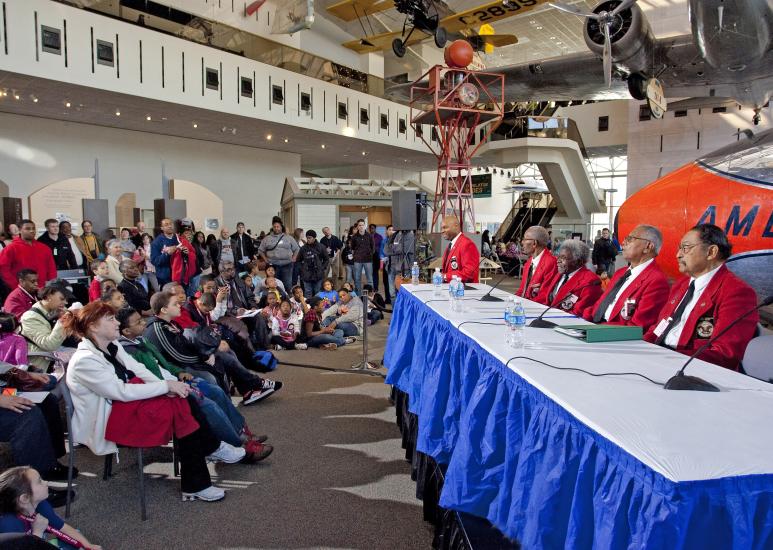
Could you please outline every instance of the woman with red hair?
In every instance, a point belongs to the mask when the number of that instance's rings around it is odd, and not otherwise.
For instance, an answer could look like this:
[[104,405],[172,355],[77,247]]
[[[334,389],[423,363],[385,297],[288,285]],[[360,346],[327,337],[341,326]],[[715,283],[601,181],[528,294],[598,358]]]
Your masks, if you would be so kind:
[[183,382],[159,380],[143,365],[131,357],[117,341],[119,334],[119,323],[115,317],[115,311],[107,302],[93,302],[76,312],[67,312],[61,322],[82,339],[69,364],[66,379],[74,403],[73,436],[76,442],[86,444],[94,454],[105,455],[118,452],[116,443],[138,448],[165,445],[173,436],[178,439],[183,500],[215,501],[224,498],[224,490],[212,486],[206,460],[235,463],[244,457],[244,450],[216,440],[200,414],[194,400],[187,398],[191,388]]

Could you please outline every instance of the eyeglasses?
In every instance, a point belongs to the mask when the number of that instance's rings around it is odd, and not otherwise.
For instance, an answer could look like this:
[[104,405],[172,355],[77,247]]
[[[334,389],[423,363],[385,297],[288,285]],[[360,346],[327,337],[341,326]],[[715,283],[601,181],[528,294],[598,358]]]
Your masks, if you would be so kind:
[[635,240],[642,240],[648,242],[653,242],[651,240],[639,237],[633,235],[629,235],[624,239],[623,243],[626,244],[630,244]]
[[682,252],[682,254],[688,254],[692,249],[700,244],[700,243],[687,244],[683,243],[679,245],[678,250]]

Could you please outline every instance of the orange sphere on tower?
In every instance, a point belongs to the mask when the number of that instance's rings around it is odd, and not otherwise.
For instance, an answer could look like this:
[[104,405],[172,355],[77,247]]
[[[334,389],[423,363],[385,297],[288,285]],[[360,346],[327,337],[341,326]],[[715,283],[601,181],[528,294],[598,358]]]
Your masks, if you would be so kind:
[[466,68],[473,60],[474,51],[470,43],[463,39],[459,39],[454,41],[444,49],[444,59],[447,66],[451,68]]

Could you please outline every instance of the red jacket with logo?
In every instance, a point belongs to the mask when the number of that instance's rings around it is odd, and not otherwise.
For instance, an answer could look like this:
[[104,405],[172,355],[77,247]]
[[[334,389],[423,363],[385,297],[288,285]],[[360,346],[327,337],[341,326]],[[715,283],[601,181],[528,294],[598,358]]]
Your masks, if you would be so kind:
[[[755,291],[723,265],[715,274],[701,295],[699,300],[686,320],[675,351],[690,355],[729,324],[757,305],[757,297]],[[759,317],[756,311],[739,322],[728,332],[719,338],[701,353],[697,358],[737,371],[749,341],[753,338]],[[657,317],[657,321],[644,336],[645,341],[654,342],[657,338],[654,332],[660,322],[669,318],[677,308],[679,303],[687,291],[691,277],[685,276],[675,283],[667,301]]]
[[[669,292],[669,285],[665,275],[654,259],[628,286],[619,296],[611,312],[610,318],[604,322],[608,324],[641,326],[645,334],[656,322],[660,311],[668,298]],[[591,306],[584,311],[583,316],[586,320],[592,321],[597,309],[619,279],[624,275],[628,267],[617,270],[607,286],[606,292]],[[627,313],[622,310],[627,300],[635,300],[634,304],[628,308]]]
[[459,275],[464,283],[477,283],[479,280],[479,272],[480,254],[477,247],[472,240],[463,234],[460,234],[455,244],[448,252],[444,252],[441,271],[445,282],[449,282],[454,275]]
[[580,317],[585,309],[596,303],[602,292],[598,276],[587,268],[583,266],[563,285],[559,289],[550,304],[549,297],[551,291],[559,282],[563,275],[557,272],[549,282],[543,285],[541,290],[535,301],[558,308]]
[[546,283],[550,281],[557,271],[557,262],[556,258],[549,250],[545,249],[542,253],[534,273],[529,283],[529,289],[525,288],[526,282],[532,263],[533,258],[530,256],[524,265],[522,272],[521,282],[516,294],[527,299],[536,301],[541,289]]

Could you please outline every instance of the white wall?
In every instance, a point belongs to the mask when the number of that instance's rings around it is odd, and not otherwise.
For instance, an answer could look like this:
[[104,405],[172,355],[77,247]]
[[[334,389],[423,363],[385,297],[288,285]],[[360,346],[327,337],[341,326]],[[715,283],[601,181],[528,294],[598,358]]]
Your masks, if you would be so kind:
[[167,178],[177,178],[197,182],[223,198],[225,223],[230,229],[240,219],[253,229],[265,228],[280,208],[280,198],[285,176],[300,176],[300,155],[217,143],[2,113],[0,117],[0,136],[5,136],[0,149],[0,173],[9,187],[9,196],[23,198],[25,215],[28,214],[26,196],[49,183],[68,178],[93,176],[94,160],[99,158],[100,176],[100,198],[109,199],[111,224],[115,222],[114,203],[123,192],[136,192],[137,206],[144,209],[153,208],[153,199],[162,198],[162,163]]
[[[625,145],[628,141],[629,100],[617,100],[615,101],[606,101],[582,105],[575,105],[557,109],[555,116],[567,117],[575,121],[580,132],[585,148],[619,145]],[[598,128],[599,118],[603,116],[609,117],[609,130],[600,132]]]

